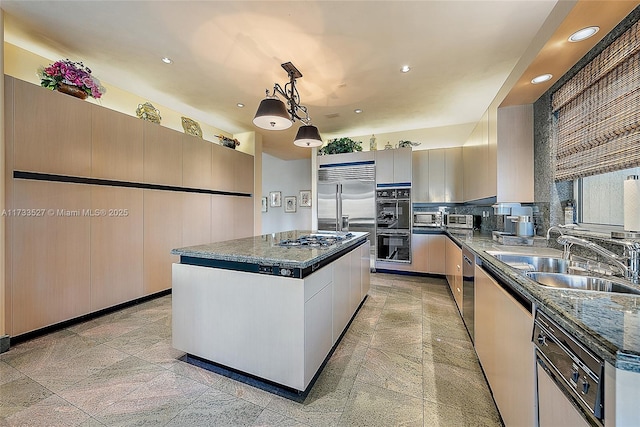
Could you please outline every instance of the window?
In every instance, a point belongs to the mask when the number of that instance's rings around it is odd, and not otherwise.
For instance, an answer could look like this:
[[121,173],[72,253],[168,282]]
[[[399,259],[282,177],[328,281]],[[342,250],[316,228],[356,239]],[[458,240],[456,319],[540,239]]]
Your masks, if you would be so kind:
[[623,210],[623,190],[624,182],[629,175],[640,175],[640,167],[636,167],[582,178],[576,181],[576,192],[578,199],[578,207],[581,223],[590,225],[623,226],[624,221]]

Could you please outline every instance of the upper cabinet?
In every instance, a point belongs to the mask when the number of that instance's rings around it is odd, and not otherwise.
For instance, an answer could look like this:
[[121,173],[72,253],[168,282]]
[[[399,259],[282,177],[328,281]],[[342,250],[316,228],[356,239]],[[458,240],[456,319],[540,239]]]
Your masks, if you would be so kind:
[[401,148],[388,150],[380,150],[375,152],[376,172],[376,184],[412,183],[412,147]]
[[64,94],[50,91],[30,83],[14,79],[14,170],[86,177],[91,176],[91,139],[92,135],[91,104]]
[[144,131],[144,182],[177,186],[182,186],[182,170],[183,166],[182,161],[182,142],[183,135],[173,130],[161,126],[152,122],[144,121],[143,129]]
[[464,200],[469,201],[495,196],[498,202],[534,202],[533,189],[533,104],[488,110],[478,124],[463,149],[464,179]]
[[95,178],[117,180],[131,182],[143,182],[143,122],[139,120],[133,120],[130,116],[91,104],[92,122],[91,150],[92,162],[92,172],[91,176]]
[[453,148],[422,150],[413,152],[412,158],[413,168],[412,197],[414,202],[433,203],[448,203],[461,202],[463,198],[463,179],[462,146]]
[[499,108],[497,114],[497,202],[534,202],[534,161],[533,138],[533,104]]
[[375,151],[359,151],[357,152],[336,154],[324,155],[317,156],[317,165],[329,164],[346,163],[358,162],[367,161],[375,161]]

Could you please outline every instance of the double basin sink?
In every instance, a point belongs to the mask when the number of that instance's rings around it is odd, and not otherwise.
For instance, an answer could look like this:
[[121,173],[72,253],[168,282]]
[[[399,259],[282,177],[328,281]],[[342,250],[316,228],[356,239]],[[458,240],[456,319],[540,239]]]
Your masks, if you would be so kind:
[[616,271],[600,264],[592,265],[590,261],[571,260],[555,257],[503,252],[504,251],[486,251],[490,255],[523,273],[539,284],[546,287],[579,290],[620,293],[636,295],[640,295],[640,291],[622,279],[610,276]]

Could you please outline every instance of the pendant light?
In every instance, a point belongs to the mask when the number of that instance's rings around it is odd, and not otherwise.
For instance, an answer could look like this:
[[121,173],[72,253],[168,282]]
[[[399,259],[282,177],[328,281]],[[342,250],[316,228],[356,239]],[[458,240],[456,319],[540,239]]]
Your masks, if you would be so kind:
[[[276,82],[271,93],[266,89],[266,98],[262,100],[254,117],[253,122],[257,127],[268,130],[282,130],[287,129],[292,126],[296,119],[304,123],[298,130],[294,143],[296,146],[307,147],[317,147],[323,144],[317,127],[313,126],[306,107],[300,104],[300,97],[296,85],[296,79],[302,77],[301,73],[290,61],[281,65],[288,75],[289,81],[283,88]],[[276,96],[279,95],[288,101],[286,104]]]
[[294,143],[297,146],[310,148],[322,146],[323,142],[319,134],[317,127],[310,125],[302,125],[298,130]]

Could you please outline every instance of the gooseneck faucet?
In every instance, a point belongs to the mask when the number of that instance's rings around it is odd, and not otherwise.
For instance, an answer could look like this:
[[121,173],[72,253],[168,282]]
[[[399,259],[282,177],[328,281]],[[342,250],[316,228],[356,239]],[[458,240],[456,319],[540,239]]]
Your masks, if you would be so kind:
[[621,256],[612,252],[593,242],[584,239],[569,235],[561,235],[556,241],[564,247],[563,256],[565,259],[569,259],[571,247],[575,244],[591,250],[612,262],[614,266],[618,267],[625,278],[635,283],[639,283],[639,265],[640,243],[636,242],[621,242],[625,248],[625,255]]
[[546,240],[549,241],[550,237],[550,232],[553,230],[557,231],[561,236],[564,235],[564,231],[562,226],[560,225],[553,225],[555,226],[551,226],[547,231],[546,236]]

